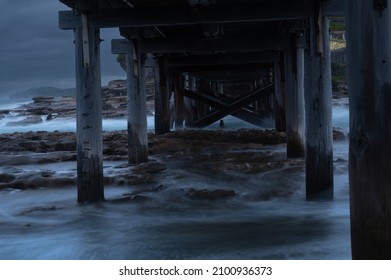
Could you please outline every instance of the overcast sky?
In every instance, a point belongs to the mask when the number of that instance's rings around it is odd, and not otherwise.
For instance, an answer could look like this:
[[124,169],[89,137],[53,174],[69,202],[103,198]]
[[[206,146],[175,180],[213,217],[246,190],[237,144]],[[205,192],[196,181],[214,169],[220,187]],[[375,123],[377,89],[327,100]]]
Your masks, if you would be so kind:
[[[13,92],[34,87],[53,86],[62,88],[73,87],[75,82],[73,31],[69,30],[60,30],[58,26],[58,10],[68,10],[67,6],[63,5],[59,0],[0,0],[0,97]],[[101,45],[101,55],[102,85],[106,84],[109,80],[117,78],[124,78],[125,74],[115,60],[116,56],[111,54],[110,45],[111,39],[120,37],[117,29],[106,29],[101,31],[101,38],[105,40]]]

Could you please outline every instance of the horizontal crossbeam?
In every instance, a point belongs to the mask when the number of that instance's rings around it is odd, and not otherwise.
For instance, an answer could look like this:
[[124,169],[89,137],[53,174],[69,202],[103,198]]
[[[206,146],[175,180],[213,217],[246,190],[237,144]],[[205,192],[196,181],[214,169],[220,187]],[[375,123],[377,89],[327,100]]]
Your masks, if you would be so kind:
[[171,39],[163,38],[145,39],[140,42],[140,47],[143,52],[148,53],[157,53],[161,54],[170,53],[199,53],[222,52],[238,51],[245,52],[254,52],[261,51],[280,50],[285,49],[290,47],[290,36],[281,34],[268,37],[259,37],[255,38],[249,37],[222,38],[222,39],[209,40],[205,38],[196,37],[188,38],[177,38]]
[[[181,6],[176,7],[166,6],[161,6],[113,9],[99,9],[89,11],[89,23],[92,27],[101,28],[126,27],[167,26],[182,25],[186,25],[206,23],[226,23],[247,22],[300,19],[306,18],[311,16],[313,12],[312,1],[287,1],[282,4],[277,1],[273,1],[266,3],[262,1],[252,3],[240,4],[235,3],[206,6],[201,9]],[[59,16],[59,25],[61,29],[72,29],[79,28],[81,24],[80,16],[71,11],[60,11]],[[328,0],[326,4],[326,15],[344,15],[344,4],[346,0]]]
[[[230,4],[206,7],[200,10],[186,7],[165,7],[167,6],[129,9],[118,9],[96,10],[89,12],[89,21],[91,26],[98,28],[131,27],[164,26],[185,25],[205,23],[223,23],[276,20],[284,20],[305,18],[312,12],[311,5],[288,5],[291,6],[283,9],[277,5],[262,5],[262,3],[256,3],[251,5],[242,5]],[[75,29],[81,26],[80,16],[70,11],[60,11],[59,18],[60,29]]]
[[227,54],[204,55],[180,56],[171,56],[166,60],[169,67],[191,67],[204,66],[227,65],[241,65],[245,64],[249,65],[256,64],[266,64],[274,62],[274,53],[270,51],[264,51],[262,52],[245,53]]

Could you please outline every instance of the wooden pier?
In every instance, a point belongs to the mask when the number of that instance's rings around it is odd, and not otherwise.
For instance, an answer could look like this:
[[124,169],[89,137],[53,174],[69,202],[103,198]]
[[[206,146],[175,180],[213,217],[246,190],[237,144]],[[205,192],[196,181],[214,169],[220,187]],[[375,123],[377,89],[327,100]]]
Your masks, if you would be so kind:
[[388,102],[391,85],[390,7],[385,0],[226,0],[59,0],[72,9],[59,12],[59,28],[75,31],[77,91],[78,176],[79,202],[104,200],[103,182],[101,108],[99,52],[99,29],[104,28],[119,28],[122,37],[112,41],[112,53],[125,53],[128,84],[128,105],[129,163],[140,163],[148,160],[148,148],[145,103],[145,68],[147,56],[153,59],[147,62],[154,68],[157,87],[155,102],[155,133],[159,134],[184,127],[204,127],[229,115],[259,126],[265,117],[274,116],[276,129],[287,132],[287,157],[306,157],[306,195],[308,200],[333,200],[333,166],[330,45],[329,36],[329,16],[347,16],[349,83],[351,108],[350,141],[350,184],[353,258],[391,258],[391,188],[388,178],[391,156],[387,146],[391,139],[391,129],[388,118],[391,112]]

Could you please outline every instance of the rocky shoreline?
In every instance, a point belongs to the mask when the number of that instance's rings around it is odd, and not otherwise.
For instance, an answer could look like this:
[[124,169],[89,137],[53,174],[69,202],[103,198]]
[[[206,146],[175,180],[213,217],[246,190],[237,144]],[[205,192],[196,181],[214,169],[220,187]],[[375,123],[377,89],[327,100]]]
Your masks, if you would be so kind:
[[[25,126],[40,123],[44,121],[50,121],[54,119],[71,118],[76,118],[76,98],[72,96],[53,97],[51,96],[38,96],[32,98],[32,102],[20,106],[14,109],[0,110],[0,118],[4,118],[8,115],[12,114],[16,118],[22,117],[22,119],[14,120],[10,120],[5,126]],[[123,118],[127,116],[127,85],[126,80],[115,80],[110,82],[107,86],[102,87],[102,117],[106,119],[113,118]],[[147,115],[152,116],[154,111],[153,94],[150,89],[147,95]]]
[[[235,131],[219,130],[215,131],[201,130],[184,130],[172,131],[164,135],[149,134],[149,149],[150,161],[137,165],[127,165],[127,131],[104,132],[104,185],[142,188],[129,196],[125,195],[120,201],[136,200],[141,201],[148,197],[148,193],[164,190],[166,186],[160,182],[176,173],[175,167],[170,167],[172,163],[189,166],[197,173],[204,173],[207,177],[211,176],[237,173],[241,176],[253,175],[286,168],[299,168],[304,170],[304,159],[287,159],[285,152],[285,134],[274,130],[260,130],[242,129]],[[72,132],[52,132],[41,131],[37,132],[0,134],[0,190],[7,191],[33,189],[69,187],[76,187],[76,134]],[[190,185],[181,189],[180,194],[190,199],[225,199],[238,195],[227,189],[211,189]],[[290,195],[284,192],[277,192],[264,197],[269,198],[275,196]],[[67,163],[67,168],[60,170],[56,168],[57,164],[63,165]]]
[[[140,193],[162,190],[166,188],[161,182],[176,172],[170,165],[174,162],[190,166],[194,172],[201,172],[209,176],[234,173],[243,174],[258,174],[274,170],[288,168],[304,168],[304,159],[286,159],[284,144],[286,140],[286,134],[275,130],[241,129],[236,131],[224,130],[193,130],[183,129],[160,135],[149,133],[149,148],[150,162],[137,165],[127,165],[127,131],[104,132],[103,138],[104,170],[104,185],[132,187],[141,185],[145,187],[134,196],[122,198],[126,200],[140,200]],[[0,133],[0,191],[66,187],[76,187],[76,136],[75,132],[48,131]],[[35,97],[32,102],[12,110],[1,110],[0,115],[17,114],[25,118],[8,124],[14,126],[40,123],[44,117],[48,121],[57,118],[61,119],[74,118],[76,102],[74,97]],[[126,117],[126,81],[113,81],[103,88],[103,118]],[[237,195],[230,190],[221,189],[215,190],[189,185],[182,190],[182,196],[192,199],[209,199],[228,198]],[[334,128],[334,140],[347,140],[343,130]],[[149,115],[153,114],[153,101],[150,96],[147,104]]]
[[[285,159],[283,153],[261,150],[265,145],[277,145],[285,142],[285,135],[273,130],[205,131],[184,130],[161,135],[149,134],[149,146],[150,162],[137,165],[127,165],[127,131],[108,132],[104,134],[104,181],[105,185],[142,188],[130,195],[122,197],[119,201],[142,201],[151,192],[161,191],[167,187],[159,182],[176,173],[174,168],[170,168],[170,163],[175,162],[192,166],[192,169],[212,175],[236,172],[243,174],[251,174],[264,172],[279,168],[296,166],[300,167],[304,164],[302,159],[293,160]],[[14,133],[0,135],[0,190],[6,191],[49,188],[76,187],[76,133],[52,132],[42,132]],[[222,199],[232,197],[236,195],[232,190],[220,189],[207,189],[191,185],[180,189],[179,193],[189,199]],[[65,170],[57,170],[55,165],[69,163]]]

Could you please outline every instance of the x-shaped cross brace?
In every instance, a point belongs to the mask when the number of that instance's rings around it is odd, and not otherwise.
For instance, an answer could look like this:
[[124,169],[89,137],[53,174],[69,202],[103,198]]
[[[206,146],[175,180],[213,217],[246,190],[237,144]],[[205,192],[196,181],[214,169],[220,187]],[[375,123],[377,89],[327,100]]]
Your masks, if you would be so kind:
[[207,104],[216,109],[211,112],[197,120],[196,120],[188,126],[197,127],[205,127],[211,124],[228,115],[231,115],[250,123],[259,126],[263,119],[263,118],[257,115],[250,111],[243,108],[247,105],[258,100],[262,97],[274,93],[274,85],[270,84],[260,89],[254,91],[250,93],[243,97],[241,97],[231,103],[224,102],[217,97],[205,94],[197,93],[192,91],[186,90],[184,91],[184,95],[192,99],[198,100]]

